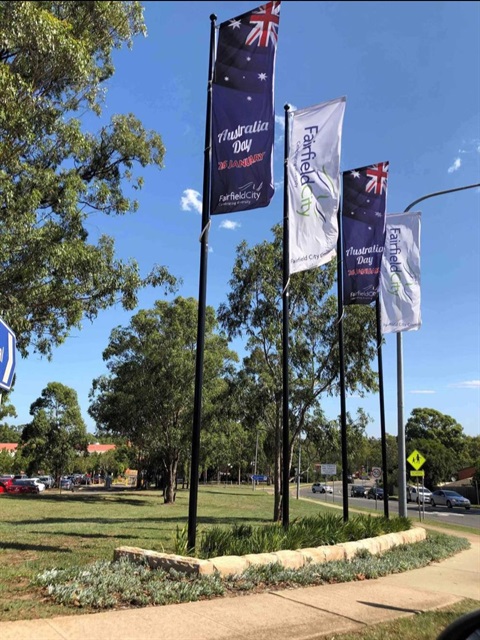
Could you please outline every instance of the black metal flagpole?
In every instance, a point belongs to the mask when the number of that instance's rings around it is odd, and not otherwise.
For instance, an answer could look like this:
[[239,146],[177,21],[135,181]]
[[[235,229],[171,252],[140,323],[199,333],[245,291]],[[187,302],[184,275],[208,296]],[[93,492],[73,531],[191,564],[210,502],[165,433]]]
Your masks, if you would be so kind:
[[194,550],[196,543],[197,511],[199,475],[199,459],[202,403],[203,370],[205,335],[206,297],[207,275],[208,239],[210,220],[210,184],[211,162],[212,98],[213,69],[215,50],[215,23],[217,16],[211,13],[210,44],[205,136],[203,189],[202,206],[202,228],[200,240],[201,244],[198,311],[194,406],[192,437],[191,472],[189,502],[188,535],[188,550]]
[[346,523],[349,517],[348,510],[348,467],[347,444],[346,405],[345,369],[344,346],[343,323],[343,253],[342,220],[341,207],[339,203],[338,215],[337,267],[338,327],[339,353],[340,393],[341,415],[341,442],[342,464],[342,482],[343,504],[343,519]]
[[385,420],[385,409],[384,396],[383,373],[382,342],[380,303],[378,294],[375,302],[376,316],[377,350],[379,385],[380,416],[381,434],[382,473],[383,477],[384,497],[383,495],[384,505],[384,516],[389,519],[389,507],[387,491],[388,468],[387,461],[386,427]]
[[284,105],[285,113],[284,172],[284,205],[283,228],[283,292],[282,296],[283,304],[282,366],[283,382],[283,409],[282,413],[283,421],[283,458],[282,521],[284,529],[289,527],[289,461],[290,457],[289,436],[289,290],[290,271],[289,252],[289,221],[288,208],[289,204],[288,191],[288,168],[289,146],[289,124],[288,119],[290,105]]

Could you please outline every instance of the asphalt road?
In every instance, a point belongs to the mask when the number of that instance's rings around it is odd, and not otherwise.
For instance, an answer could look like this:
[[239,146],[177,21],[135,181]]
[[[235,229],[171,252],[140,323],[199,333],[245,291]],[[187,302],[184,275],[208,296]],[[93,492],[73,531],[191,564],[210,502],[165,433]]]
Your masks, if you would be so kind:
[[[473,507],[468,511],[463,508],[432,507],[426,504],[424,512],[422,511],[422,521],[424,513],[425,520],[432,523],[441,521],[453,524],[480,529],[480,509]],[[300,497],[317,500],[321,503],[343,507],[342,489],[339,483],[335,483],[334,490],[334,494],[328,494],[312,493],[311,487],[305,487],[300,489]],[[357,497],[353,498],[349,496],[349,509],[357,507],[364,509],[370,509],[371,511],[383,514],[383,500],[377,500],[375,505],[375,500]],[[407,515],[414,521],[420,521],[418,506],[416,503],[407,503]],[[398,515],[398,502],[394,500],[389,500],[389,515]]]

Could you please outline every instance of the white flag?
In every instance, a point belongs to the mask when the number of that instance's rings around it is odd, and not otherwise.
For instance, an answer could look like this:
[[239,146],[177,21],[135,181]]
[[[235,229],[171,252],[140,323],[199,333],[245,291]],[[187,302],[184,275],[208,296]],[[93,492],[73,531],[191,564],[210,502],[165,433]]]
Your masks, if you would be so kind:
[[420,298],[420,242],[421,212],[409,212],[398,214],[390,214],[386,216],[386,234],[385,247],[382,260],[380,285],[381,319],[381,330],[383,334],[414,330],[418,330],[421,325]]
[[343,120],[345,108],[345,96],[335,100],[292,112],[290,122],[290,149],[288,161],[289,229],[289,251],[290,273],[311,269],[327,263],[336,255],[338,235],[338,224],[337,215],[339,203],[340,177],[340,154]]

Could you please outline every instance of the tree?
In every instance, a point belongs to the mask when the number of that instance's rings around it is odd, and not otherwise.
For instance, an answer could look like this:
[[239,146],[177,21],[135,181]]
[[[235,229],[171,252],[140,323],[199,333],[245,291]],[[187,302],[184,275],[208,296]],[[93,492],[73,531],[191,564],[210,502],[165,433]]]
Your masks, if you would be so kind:
[[2,315],[15,332],[19,352],[25,357],[31,349],[50,356],[53,347],[62,343],[73,327],[80,328],[83,319],[93,320],[100,311],[120,301],[127,310],[136,307],[138,289],[147,285],[174,284],[174,280],[164,267],[154,267],[150,273],[142,277],[136,262],[115,259],[113,238],[103,235],[89,242],[86,221],[91,214],[119,215],[135,211],[138,203],[125,195],[123,185],[129,182],[135,191],[142,187],[142,178],[136,175],[136,166],[162,166],[165,148],[160,137],[155,131],[146,131],[134,114],[116,115],[96,134],[85,131],[81,118],[90,113],[100,116],[105,83],[113,74],[112,50],[131,45],[135,36],[146,33],[141,4],[137,2],[92,1],[26,2],[0,1],[0,235]]
[[40,397],[31,405],[30,413],[33,417],[32,422],[26,425],[22,433],[22,453],[29,461],[29,473],[36,473],[40,468],[45,472],[52,472],[58,480],[64,471],[73,471],[76,457],[87,452],[87,430],[81,414],[76,391],[58,382],[51,382],[43,389]]
[[422,468],[424,472],[424,484],[432,490],[440,484],[446,482],[450,482],[459,468],[458,457],[455,450],[450,449],[434,438],[415,439],[407,444],[407,457],[415,450],[420,451],[426,460]]
[[[396,437],[386,433],[385,437],[386,441],[387,459],[387,478],[382,477],[382,482],[387,488],[389,494],[392,495],[394,490],[398,483],[398,447]],[[367,447],[364,459],[369,461],[369,468],[375,466],[382,467],[382,442],[381,438],[370,437],[367,443]]]
[[[449,470],[446,477],[449,478],[453,473],[457,473],[459,469],[466,467],[471,463],[470,446],[470,441],[464,432],[462,426],[453,418],[436,410],[427,408],[415,408],[412,412],[405,428],[405,438],[407,444],[421,440],[429,440],[441,444],[446,450],[445,456],[450,460],[450,454],[454,453],[455,461],[448,465]],[[419,449],[424,456],[423,450]]]
[[[6,418],[16,418],[17,416],[15,408],[10,401],[10,392],[8,391],[0,390],[0,421],[5,421],[0,423],[0,442],[7,443],[19,443],[20,441],[21,432],[19,428],[14,426],[11,426],[7,423]],[[15,376],[14,381],[15,383]]]
[[[94,380],[90,396],[92,400],[89,411],[100,431],[124,437],[143,454],[145,460],[162,464],[166,479],[165,502],[173,503],[176,472],[179,460],[188,456],[192,430],[197,326],[197,302],[192,298],[177,297],[172,303],[157,301],[153,309],[139,311],[132,319],[128,327],[114,329],[103,355],[110,373]],[[230,364],[237,356],[228,350],[226,338],[216,332],[217,322],[213,308],[207,307],[205,320],[204,393],[204,422],[208,422],[211,415],[222,411],[222,403],[216,402],[228,386],[223,378],[228,372]]]
[[460,424],[453,418],[436,410],[427,408],[414,408],[405,426],[405,436],[406,442],[419,439],[432,439],[451,449],[458,451],[463,448],[466,442],[466,437]]
[[[274,520],[281,518],[282,364],[282,230],[279,224],[273,228],[273,240],[250,248],[243,241],[238,248],[227,302],[219,307],[219,320],[230,338],[246,336],[246,347],[248,354],[244,360],[244,367],[255,383],[251,406],[263,408],[262,419],[275,436],[274,485],[275,489]],[[339,392],[339,364],[337,310],[337,301],[332,291],[335,282],[336,262],[331,262],[322,267],[292,275],[289,288],[290,414],[290,460],[293,445],[299,433],[305,432],[316,421],[315,412],[320,406],[322,394],[332,395]],[[375,312],[368,306],[352,305],[345,310],[344,321],[346,389],[361,395],[367,390],[376,390],[376,375],[369,364],[376,354]]]

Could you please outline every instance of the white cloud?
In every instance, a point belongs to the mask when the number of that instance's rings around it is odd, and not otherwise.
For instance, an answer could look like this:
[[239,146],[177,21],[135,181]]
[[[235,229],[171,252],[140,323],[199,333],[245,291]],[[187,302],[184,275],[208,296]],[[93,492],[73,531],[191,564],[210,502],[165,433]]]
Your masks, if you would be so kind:
[[240,223],[229,220],[225,220],[220,223],[220,228],[231,230],[235,230],[240,227],[242,227]]
[[181,207],[183,211],[196,211],[201,214],[202,212],[202,199],[201,194],[197,191],[193,189],[185,189],[182,196],[181,201]]
[[285,121],[284,116],[275,115],[275,124],[278,126],[284,131],[285,127]]
[[415,394],[434,394],[437,393],[433,390],[411,390],[410,393]]
[[458,170],[461,166],[462,162],[460,158],[458,156],[454,161],[452,165],[448,168],[448,173],[452,173]]
[[472,380],[468,381],[465,381],[458,383],[450,385],[451,387],[469,389],[480,389],[480,380]]

